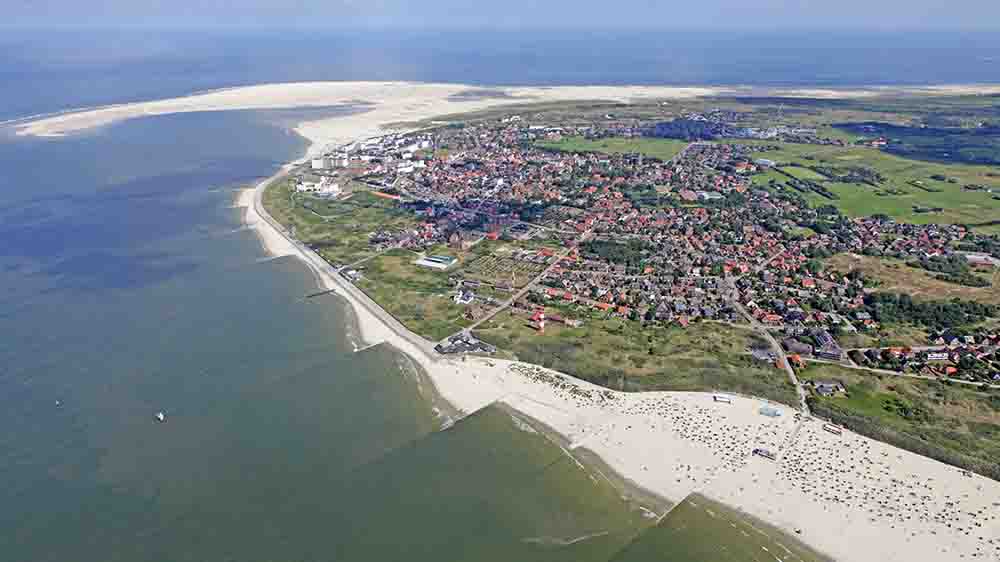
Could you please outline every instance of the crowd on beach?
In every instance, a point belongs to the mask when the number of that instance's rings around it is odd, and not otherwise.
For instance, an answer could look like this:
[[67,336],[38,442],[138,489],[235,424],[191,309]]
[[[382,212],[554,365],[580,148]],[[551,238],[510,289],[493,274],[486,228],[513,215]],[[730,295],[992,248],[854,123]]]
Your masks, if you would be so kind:
[[[537,366],[509,362],[506,366],[506,386],[524,394],[530,390],[518,384],[548,387],[531,393],[533,402],[547,401],[562,414],[545,421],[574,440],[570,448],[582,447],[594,450],[630,479],[675,502],[692,492],[703,493],[760,516],[779,514],[789,531],[806,534],[814,542],[836,544],[835,528],[848,535],[863,525],[885,540],[859,559],[878,559],[875,553],[892,548],[889,560],[933,546],[935,559],[1000,560],[1000,483],[845,431],[829,432],[824,423],[785,407],[749,397],[729,396],[727,401],[713,401],[713,394],[676,392],[622,393],[597,387]],[[776,417],[762,415],[761,406],[782,412]],[[775,453],[773,460],[753,453],[761,449]],[[646,451],[636,452],[636,439],[645,440]]]

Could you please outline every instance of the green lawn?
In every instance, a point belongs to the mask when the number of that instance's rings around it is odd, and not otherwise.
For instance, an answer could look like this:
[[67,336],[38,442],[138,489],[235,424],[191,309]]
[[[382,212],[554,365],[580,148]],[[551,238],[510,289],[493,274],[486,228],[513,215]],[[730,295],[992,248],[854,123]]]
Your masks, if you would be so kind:
[[796,395],[784,373],[773,365],[755,362],[745,351],[757,337],[750,330],[717,323],[696,323],[683,330],[679,327],[643,326],[637,322],[615,318],[605,318],[603,314],[573,307],[557,311],[562,316],[585,319],[583,326],[576,328],[549,322],[543,335],[528,326],[524,314],[502,313],[476,330],[478,337],[512,353],[522,360],[553,368],[592,382],[613,388],[632,391],[651,390],[674,390],[697,391],[725,390],[764,397],[788,404],[796,404]]
[[597,152],[610,154],[627,153],[639,153],[666,161],[672,158],[689,144],[687,141],[668,139],[634,138],[610,138],[595,140],[588,140],[581,137],[568,137],[558,141],[544,141],[536,143],[536,146],[568,152]]
[[954,465],[970,469],[995,479],[1000,479],[1000,391],[982,390],[970,386],[879,374],[827,364],[812,363],[798,372],[801,381],[838,380],[847,388],[847,396],[829,397],[814,396],[810,399],[814,412],[866,435]]
[[782,171],[800,179],[815,181],[822,181],[828,178],[823,175],[810,169],[796,166],[788,166],[781,169]]

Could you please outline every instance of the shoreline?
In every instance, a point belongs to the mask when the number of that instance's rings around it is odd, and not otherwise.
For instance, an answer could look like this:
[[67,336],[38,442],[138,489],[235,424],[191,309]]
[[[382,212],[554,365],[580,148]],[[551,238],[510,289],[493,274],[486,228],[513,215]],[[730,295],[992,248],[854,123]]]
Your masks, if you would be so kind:
[[[457,92],[480,89],[472,86],[398,83],[313,83],[236,88],[168,100],[69,113],[17,126],[17,134],[59,136],[132,118],[180,112],[326,106],[367,101],[374,105],[369,111],[302,122],[291,129],[309,142],[303,155],[278,169],[273,175],[240,192],[235,206],[244,207],[243,221],[255,231],[266,255],[296,257],[313,272],[319,287],[335,292],[348,303],[360,347],[386,343],[410,360],[443,403],[450,404],[458,415],[467,415],[491,404],[502,404],[552,430],[566,451],[608,467],[623,484],[675,504],[695,492],[766,522],[836,560],[886,562],[927,559],[956,560],[963,557],[1000,562],[1000,483],[845,431],[841,437],[822,431],[822,422],[795,420],[793,408],[773,405],[784,414],[775,419],[758,414],[762,400],[733,395],[732,404],[714,403],[710,393],[661,392],[627,393],[609,390],[558,372],[519,362],[471,357],[465,360],[437,355],[432,344],[408,330],[309,248],[299,243],[263,209],[263,191],[297,165],[329,146],[385,134],[384,124],[416,122],[440,116],[526,103],[599,99],[615,100],[684,98],[719,93],[722,89],[655,87],[568,87],[521,89],[509,99],[448,99]],[[749,453],[755,446],[777,451],[777,460],[769,461]],[[931,96],[967,94],[973,91],[956,86]],[[869,91],[838,91],[837,95],[872,95]],[[983,86],[973,92],[1000,91],[1000,86]],[[796,91],[817,95],[817,89]]]
[[[1000,543],[987,549],[968,532],[972,525],[984,522],[964,520],[962,513],[980,513],[1000,507],[1000,484],[977,475],[966,477],[958,469],[846,431],[839,438],[822,431],[822,421],[796,422],[793,408],[780,406],[783,415],[775,420],[757,414],[763,401],[735,395],[731,405],[713,403],[710,393],[658,392],[628,394],[609,390],[555,371],[520,362],[470,357],[464,360],[437,355],[430,343],[408,330],[359,289],[342,278],[319,255],[297,241],[269,215],[263,205],[263,191],[316,151],[315,142],[302,157],[282,167],[276,174],[241,192],[236,204],[245,207],[244,222],[254,228],[267,254],[296,256],[313,272],[321,289],[332,290],[350,306],[362,348],[386,343],[409,359],[433,387],[432,393],[462,417],[494,403],[504,405],[550,429],[564,449],[609,469],[622,487],[636,490],[639,496],[676,504],[696,492],[769,524],[823,553],[842,561],[908,561],[932,553],[942,560],[973,555],[985,560],[1000,560]],[[765,446],[779,453],[779,463],[749,455],[750,447]],[[986,537],[1000,537],[1000,520],[993,518],[977,531]],[[910,522],[921,510],[933,514],[924,521]]]
[[[934,96],[1000,94],[1000,84],[947,84],[908,86],[807,87],[703,86],[662,86],[640,85],[600,86],[485,86],[454,83],[436,83],[393,81],[344,81],[340,82],[306,82],[261,84],[204,91],[180,97],[63,111],[53,115],[22,118],[12,125],[17,136],[57,137],[140,117],[203,111],[310,108],[369,103],[372,108],[361,116],[319,119],[300,123],[294,130],[313,141],[310,154],[317,154],[330,144],[345,144],[357,139],[381,134],[385,124],[414,122],[434,116],[452,115],[521,104],[587,100],[627,103],[636,100],[661,100],[734,95],[768,95],[833,99],[866,98],[888,95],[915,95]],[[491,93],[487,96],[465,95],[470,93]]]

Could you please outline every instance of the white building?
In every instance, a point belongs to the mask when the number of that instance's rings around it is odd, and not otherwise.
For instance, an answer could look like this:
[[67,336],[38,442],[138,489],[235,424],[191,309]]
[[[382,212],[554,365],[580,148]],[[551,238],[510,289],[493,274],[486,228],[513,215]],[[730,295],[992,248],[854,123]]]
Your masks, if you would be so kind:
[[340,194],[341,190],[338,183],[333,182],[332,178],[324,177],[319,182],[299,181],[296,185],[296,191],[302,193],[314,193],[323,197],[335,197]]

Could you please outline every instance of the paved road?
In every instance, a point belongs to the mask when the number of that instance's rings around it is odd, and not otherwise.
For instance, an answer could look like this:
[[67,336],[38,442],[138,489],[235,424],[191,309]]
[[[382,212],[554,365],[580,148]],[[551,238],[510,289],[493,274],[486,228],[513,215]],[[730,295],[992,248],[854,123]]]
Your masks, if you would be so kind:
[[752,316],[745,309],[736,297],[738,291],[735,284],[735,278],[730,278],[726,280],[729,287],[728,301],[750,324],[753,329],[767,340],[778,357],[778,362],[785,371],[791,383],[795,386],[799,399],[801,412],[806,415],[810,415],[810,410],[807,401],[807,392],[798,379],[794,370],[791,366],[783,349],[780,344],[769,331]]
[[[945,380],[935,376],[910,373],[903,373],[896,371],[856,365],[846,365],[841,362],[816,358],[803,358],[805,361],[810,362],[836,365],[843,368],[861,371],[866,371],[878,374],[935,381],[941,381]],[[980,387],[983,383],[958,379],[945,379],[952,383],[962,384],[972,386]],[[996,384],[987,384],[987,387],[994,389],[1000,389],[1000,385]]]

